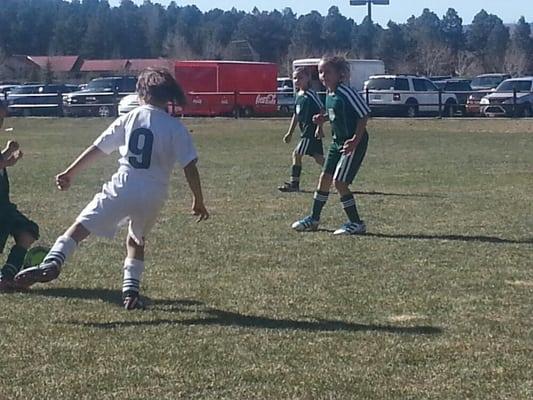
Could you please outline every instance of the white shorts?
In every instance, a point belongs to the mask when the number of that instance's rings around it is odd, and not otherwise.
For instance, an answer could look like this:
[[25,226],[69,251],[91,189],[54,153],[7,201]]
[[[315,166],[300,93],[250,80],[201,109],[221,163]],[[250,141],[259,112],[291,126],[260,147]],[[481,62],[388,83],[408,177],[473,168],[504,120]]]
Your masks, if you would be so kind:
[[167,197],[167,186],[152,182],[140,181],[123,172],[117,172],[112,176],[111,180],[103,185],[101,192],[96,194],[93,199],[81,212],[75,221],[80,223],[93,234],[104,237],[113,238],[120,227],[129,222],[129,234],[139,246],[144,244],[144,238],[154,225]]

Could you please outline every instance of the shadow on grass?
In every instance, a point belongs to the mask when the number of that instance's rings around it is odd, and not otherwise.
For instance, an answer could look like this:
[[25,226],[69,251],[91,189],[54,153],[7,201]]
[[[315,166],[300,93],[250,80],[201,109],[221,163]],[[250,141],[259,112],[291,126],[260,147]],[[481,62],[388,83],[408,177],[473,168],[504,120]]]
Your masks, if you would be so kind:
[[[352,191],[352,194],[357,195],[380,196],[408,197],[429,198],[444,198],[447,196],[437,194],[421,193],[396,193],[392,192],[370,191]],[[314,194],[315,190],[310,190],[302,189],[298,192],[294,192],[297,193],[310,194]],[[338,194],[335,192],[330,192],[330,195]]]
[[142,321],[122,321],[98,323],[94,322],[76,322],[82,326],[103,329],[113,329],[140,326],[177,325],[194,326],[221,326],[245,328],[277,330],[288,330],[314,332],[333,332],[337,331],[354,332],[379,332],[404,335],[436,335],[444,332],[441,328],[430,326],[399,326],[372,324],[361,324],[342,321],[321,319],[314,321],[306,321],[291,319],[277,319],[261,316],[248,315],[216,309],[208,309],[200,311],[207,316],[203,317],[184,319],[162,319]]
[[[290,330],[316,332],[344,331],[351,332],[380,332],[405,335],[435,335],[444,332],[441,328],[430,326],[399,326],[372,324],[361,324],[337,320],[317,319],[310,321],[291,319],[278,319],[261,316],[248,315],[206,307],[204,303],[195,300],[185,299],[174,300],[166,299],[147,299],[148,310],[200,314],[204,316],[181,319],[162,319],[138,321],[92,322],[67,321],[71,324],[100,329],[114,329],[141,326],[156,326],[168,324],[190,326],[222,326],[246,328],[281,330]],[[49,288],[51,289],[37,289],[27,292],[35,295],[73,299],[98,299],[114,304],[121,305],[121,296],[118,291],[107,289]]]
[[403,239],[414,240],[441,240],[454,241],[475,242],[479,242],[499,244],[533,244],[533,238],[516,240],[497,237],[490,236],[476,235],[469,236],[467,235],[442,235],[412,234],[393,234],[371,233],[367,233],[363,236],[367,236],[381,238]]
[[[430,240],[451,241],[474,242],[501,244],[533,244],[533,238],[521,239],[515,240],[491,236],[475,235],[470,236],[468,235],[450,235],[428,234],[388,234],[367,232],[366,234],[356,236],[394,239],[417,240]],[[333,233],[334,229],[322,228],[318,228],[315,232]],[[314,232],[305,232],[309,234]]]

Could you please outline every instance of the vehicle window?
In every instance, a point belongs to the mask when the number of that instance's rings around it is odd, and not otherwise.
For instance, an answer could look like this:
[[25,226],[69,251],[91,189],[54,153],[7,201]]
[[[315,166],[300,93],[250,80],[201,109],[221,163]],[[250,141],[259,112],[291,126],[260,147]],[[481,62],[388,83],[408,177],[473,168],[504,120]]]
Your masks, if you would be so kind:
[[108,79],[95,79],[91,81],[87,84],[87,89],[95,91],[101,91],[105,92],[109,91],[113,91],[116,83],[116,80]]
[[120,90],[120,91],[125,92],[135,92],[136,88],[136,79],[134,78],[125,78],[122,82],[122,84]]
[[415,92],[416,91],[427,91],[426,82],[425,80],[421,79],[413,79],[413,84]]
[[402,90],[409,91],[409,84],[408,79],[404,78],[396,78],[395,81],[394,89],[397,90]]
[[470,85],[466,82],[451,82],[446,86],[446,90],[451,91],[471,91]]
[[495,87],[500,83],[503,81],[504,77],[500,76],[491,76],[487,77],[478,77],[473,80],[471,85],[477,87],[484,87],[491,88]]
[[20,86],[13,88],[10,93],[13,94],[33,94],[37,93],[37,88],[33,86]]
[[428,80],[424,80],[424,81],[426,88],[427,91],[438,91],[438,89],[432,82]]
[[526,80],[520,80],[518,81],[505,81],[501,83],[498,87],[496,91],[499,92],[512,92],[515,90],[518,92],[530,92],[532,89],[532,81]]
[[394,90],[395,88],[395,79],[393,78],[373,78],[368,81],[367,88],[370,90]]

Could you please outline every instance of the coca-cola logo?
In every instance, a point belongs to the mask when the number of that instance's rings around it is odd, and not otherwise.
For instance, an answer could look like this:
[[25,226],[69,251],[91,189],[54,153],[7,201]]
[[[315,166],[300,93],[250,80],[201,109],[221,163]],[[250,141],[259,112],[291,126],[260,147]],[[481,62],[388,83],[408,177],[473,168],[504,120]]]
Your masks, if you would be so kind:
[[277,104],[276,103],[276,95],[274,94],[270,94],[264,95],[258,94],[256,98],[256,104],[273,105]]

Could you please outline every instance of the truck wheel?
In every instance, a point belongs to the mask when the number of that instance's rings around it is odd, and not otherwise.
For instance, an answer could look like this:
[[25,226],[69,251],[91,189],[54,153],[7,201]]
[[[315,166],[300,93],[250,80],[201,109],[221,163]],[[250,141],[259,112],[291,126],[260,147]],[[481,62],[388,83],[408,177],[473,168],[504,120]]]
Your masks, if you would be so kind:
[[455,114],[456,109],[456,105],[455,102],[451,101],[450,101],[445,104],[443,116],[448,117],[453,117]]
[[103,118],[110,117],[112,113],[110,107],[108,106],[100,106],[98,109],[98,116],[103,117]]
[[418,107],[417,103],[413,102],[411,102],[406,104],[406,109],[405,113],[407,117],[412,118],[413,118],[417,117],[418,113]]
[[253,116],[253,109],[250,107],[245,107],[242,113],[242,114],[245,118],[249,118]]
[[289,113],[290,111],[289,106],[285,105],[281,106],[280,107],[280,112],[283,113]]

